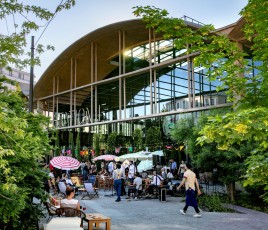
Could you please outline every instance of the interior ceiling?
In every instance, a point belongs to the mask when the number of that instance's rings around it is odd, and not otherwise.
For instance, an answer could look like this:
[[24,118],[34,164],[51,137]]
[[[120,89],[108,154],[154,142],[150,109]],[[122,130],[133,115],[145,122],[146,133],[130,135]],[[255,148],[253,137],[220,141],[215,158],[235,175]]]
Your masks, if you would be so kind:
[[[125,48],[128,49],[135,47],[139,45],[148,43],[148,30],[145,25],[140,19],[125,21],[109,25],[96,30],[86,35],[75,42],[59,55],[40,78],[34,88],[34,96],[35,100],[52,95],[53,93],[53,77],[59,78],[58,93],[70,89],[71,63],[71,58],[76,59],[77,66],[76,67],[76,87],[85,85],[91,83],[91,45],[92,43],[96,44],[97,50],[96,49],[97,59],[97,80],[99,81],[104,79],[118,67],[110,63],[110,60],[119,55],[119,31],[124,31],[125,35]],[[230,25],[228,33],[232,39],[240,39],[242,42],[241,35],[241,25],[245,22],[239,21],[231,26]],[[76,98],[78,106],[81,105],[90,93],[90,87],[77,92]],[[59,96],[59,101],[67,103],[70,102],[69,95]],[[195,24],[191,23],[187,23],[190,28],[198,28]],[[161,35],[156,35],[156,40],[162,39]],[[47,100],[51,105],[52,101],[52,98]],[[228,29],[228,26],[224,27]]]

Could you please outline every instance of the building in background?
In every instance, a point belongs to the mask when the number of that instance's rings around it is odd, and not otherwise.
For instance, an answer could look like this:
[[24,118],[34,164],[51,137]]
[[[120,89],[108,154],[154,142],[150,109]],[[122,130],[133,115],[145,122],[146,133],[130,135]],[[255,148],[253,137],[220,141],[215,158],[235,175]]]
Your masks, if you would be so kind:
[[[79,128],[83,134],[88,134],[84,141],[92,140],[92,133],[109,134],[116,131],[130,137],[136,128],[142,129],[147,119],[159,119],[165,122],[167,127],[171,125],[167,121],[175,122],[182,117],[191,114],[198,115],[199,112],[215,108],[228,107],[232,104],[226,102],[226,96],[224,91],[217,92],[216,87],[222,84],[217,80],[210,82],[207,75],[207,69],[199,66],[194,66],[194,59],[199,53],[186,54],[186,49],[179,50],[174,47],[173,40],[164,40],[161,34],[157,34],[151,29],[147,29],[145,24],[141,20],[137,19],[112,24],[98,29],[86,35],[72,44],[61,54],[55,60],[44,73],[34,88],[34,98],[38,109],[51,118],[51,125],[62,132],[76,132]],[[215,33],[225,34],[237,44],[242,49],[249,46],[243,35],[242,28],[245,22],[242,18],[237,22],[215,31]],[[192,29],[200,28],[203,24],[186,17],[184,19],[187,26]],[[248,62],[254,65],[253,61],[249,58]],[[216,68],[214,65],[209,68]]]
[[[30,73],[12,68],[8,69],[6,68],[0,67],[0,73],[1,77],[3,75],[6,77],[19,83],[21,89],[24,95],[27,97],[29,96],[30,78]],[[14,86],[7,84],[6,84],[10,89],[14,89]]]

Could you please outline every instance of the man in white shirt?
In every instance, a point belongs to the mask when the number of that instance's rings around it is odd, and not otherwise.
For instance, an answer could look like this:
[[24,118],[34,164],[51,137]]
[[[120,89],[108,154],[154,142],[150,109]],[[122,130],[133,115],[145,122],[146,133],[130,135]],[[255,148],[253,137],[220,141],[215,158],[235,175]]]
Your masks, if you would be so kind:
[[138,190],[141,191],[142,191],[142,179],[139,173],[138,172],[135,174],[135,178],[132,185],[131,184],[128,190],[128,197],[125,199],[129,199],[130,198],[130,194],[133,193],[137,192]]
[[108,165],[108,171],[110,175],[112,175],[114,170],[114,163],[112,160]]
[[133,161],[130,161],[129,170],[128,174],[128,178],[129,178],[131,183],[133,183],[134,179],[134,176],[136,172],[136,168],[134,164],[133,165]]
[[160,187],[161,185],[162,187],[163,178],[159,175],[157,175],[156,171],[153,171],[153,179],[150,185],[149,184],[148,193],[152,195],[153,195],[154,191],[154,189],[159,189]]

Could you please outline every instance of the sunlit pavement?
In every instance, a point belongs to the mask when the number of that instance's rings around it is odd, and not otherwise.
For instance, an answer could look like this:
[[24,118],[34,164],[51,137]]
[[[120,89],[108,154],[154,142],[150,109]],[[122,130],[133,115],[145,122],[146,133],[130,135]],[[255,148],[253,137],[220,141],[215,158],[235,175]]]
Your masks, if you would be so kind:
[[[86,206],[86,213],[101,213],[104,215],[111,217],[111,230],[133,230],[137,229],[141,230],[156,229],[214,229],[237,229],[268,229],[268,214],[250,210],[235,206],[235,209],[240,212],[229,213],[207,212],[202,212],[202,218],[196,218],[192,217],[195,213],[193,208],[190,206],[186,215],[181,215],[179,211],[184,207],[184,203],[180,197],[175,197],[167,196],[167,202],[161,202],[157,199],[136,200],[132,199],[128,200],[123,195],[121,202],[115,202],[116,196],[110,191],[105,191],[101,190],[99,198],[95,197],[91,200],[87,199],[82,200],[80,195],[75,198],[79,199],[82,206]],[[101,225],[101,229],[104,229],[104,225]]]

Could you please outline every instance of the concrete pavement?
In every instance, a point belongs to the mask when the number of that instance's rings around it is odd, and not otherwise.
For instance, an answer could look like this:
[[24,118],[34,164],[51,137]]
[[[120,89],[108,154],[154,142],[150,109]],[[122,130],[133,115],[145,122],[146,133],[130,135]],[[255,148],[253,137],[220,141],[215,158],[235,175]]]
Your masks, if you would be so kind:
[[[175,197],[167,196],[167,202],[161,202],[157,199],[134,200],[134,199],[127,200],[123,196],[121,202],[115,202],[116,196],[108,196],[113,193],[110,191],[100,191],[100,198],[95,197],[91,200],[85,199],[80,201],[81,205],[87,207],[86,213],[98,212],[110,217],[112,225],[111,230],[130,230],[167,229],[171,230],[180,229],[217,229],[224,230],[241,229],[245,230],[249,229],[259,229],[268,230],[268,214],[263,213],[243,208],[236,206],[232,206],[239,212],[229,213],[207,212],[202,212],[202,218],[196,218],[192,217],[195,213],[193,208],[190,206],[186,215],[181,215],[179,211],[184,207],[184,203],[180,197]],[[80,199],[81,195],[75,198]],[[104,225],[100,227],[104,230]]]
[[[241,229],[246,230],[257,229],[268,230],[268,214],[259,212],[236,206],[231,207],[237,211],[233,213],[213,212],[202,212],[202,218],[196,218],[192,217],[195,213],[193,208],[189,207],[186,215],[181,215],[179,210],[183,208],[185,204],[182,197],[177,197],[167,196],[167,202],[161,202],[157,199],[134,200],[134,199],[127,200],[124,195],[121,202],[115,202],[116,196],[111,196],[113,191],[105,191],[101,190],[99,198],[95,197],[90,200],[87,198],[81,201],[81,195],[76,197],[82,206],[86,206],[86,213],[94,213],[98,212],[104,215],[111,217],[111,230],[143,230],[166,229],[170,230],[181,229],[202,229],[237,230]],[[87,229],[86,223],[84,221],[84,228]],[[101,225],[101,229],[105,229],[104,225]]]

